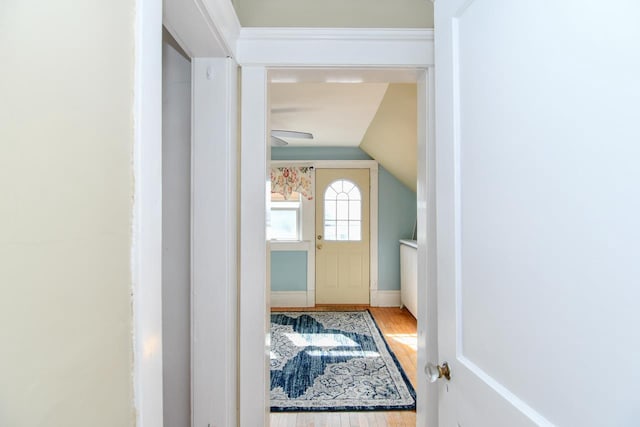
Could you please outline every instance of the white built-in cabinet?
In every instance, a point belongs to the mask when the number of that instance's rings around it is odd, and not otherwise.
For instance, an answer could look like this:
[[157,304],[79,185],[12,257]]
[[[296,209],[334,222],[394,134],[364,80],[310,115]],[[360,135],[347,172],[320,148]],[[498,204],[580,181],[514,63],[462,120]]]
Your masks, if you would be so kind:
[[417,242],[414,240],[400,240],[400,252],[401,274],[401,302],[417,319]]

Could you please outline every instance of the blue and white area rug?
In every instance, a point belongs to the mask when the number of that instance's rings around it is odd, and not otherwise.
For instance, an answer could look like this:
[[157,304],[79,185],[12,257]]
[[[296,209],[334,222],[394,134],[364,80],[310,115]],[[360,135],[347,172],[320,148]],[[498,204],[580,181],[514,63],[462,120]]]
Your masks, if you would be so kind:
[[415,410],[415,392],[401,367],[382,336],[378,327],[368,311],[346,312],[280,312],[271,314],[271,412],[332,411],[403,410]]

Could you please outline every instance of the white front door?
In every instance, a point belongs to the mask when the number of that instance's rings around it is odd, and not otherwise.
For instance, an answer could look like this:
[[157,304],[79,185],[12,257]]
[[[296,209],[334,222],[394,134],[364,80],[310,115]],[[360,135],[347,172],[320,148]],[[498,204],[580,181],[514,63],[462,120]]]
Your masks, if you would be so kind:
[[570,1],[452,0],[435,2],[436,91],[438,335],[440,359],[451,367],[451,381],[439,381],[440,427],[503,427],[545,425],[574,426],[640,426],[640,245],[640,77],[640,49],[639,2],[616,0],[610,2]]
[[316,191],[316,304],[369,304],[370,274],[369,181],[369,169],[317,169],[315,177]]

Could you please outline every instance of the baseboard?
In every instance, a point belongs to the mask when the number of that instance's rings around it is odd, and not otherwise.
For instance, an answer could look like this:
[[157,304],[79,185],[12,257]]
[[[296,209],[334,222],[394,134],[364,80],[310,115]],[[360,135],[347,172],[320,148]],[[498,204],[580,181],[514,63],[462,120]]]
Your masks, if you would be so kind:
[[315,289],[309,289],[307,292],[307,307],[314,307],[315,305]]
[[400,307],[401,303],[401,295],[400,290],[371,290],[371,306],[378,307]]
[[308,295],[307,291],[271,291],[271,307],[304,307],[313,306],[313,301],[309,305],[308,299]]
[[[271,291],[271,307],[310,307],[314,306],[315,295],[315,291]],[[373,290],[371,293],[370,305],[376,307],[401,307],[401,295],[399,290]]]

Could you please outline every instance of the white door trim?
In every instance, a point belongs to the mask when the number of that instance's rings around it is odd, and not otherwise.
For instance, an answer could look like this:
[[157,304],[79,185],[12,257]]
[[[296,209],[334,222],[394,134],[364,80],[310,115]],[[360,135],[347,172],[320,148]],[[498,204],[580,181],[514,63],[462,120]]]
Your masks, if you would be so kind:
[[137,0],[135,6],[135,58],[134,81],[134,139],[133,156],[134,190],[131,259],[133,322],[133,382],[136,425],[143,427],[159,426],[163,425],[162,316],[162,109],[162,1],[147,1]]
[[220,57],[235,56],[236,45],[241,29],[239,21],[231,2],[223,0],[206,1],[202,0],[164,0],[164,17],[163,24],[187,54],[192,58]]
[[[230,1],[222,0],[164,0],[164,20],[162,20],[163,2],[158,1],[161,21],[192,60],[192,126],[191,289],[191,425],[237,425],[238,410],[237,395],[238,337],[237,314],[238,292],[238,238],[237,229],[239,205],[238,200],[237,106],[238,102],[237,65],[230,57],[234,57],[241,26]],[[162,400],[162,389],[151,384],[157,390]],[[162,415],[162,407],[155,409]],[[161,422],[147,425],[159,426]],[[217,325],[214,332],[210,326]],[[161,46],[161,38],[156,42]]]
[[239,397],[240,411],[239,426],[244,427],[269,426],[269,402],[267,398],[269,383],[269,292],[270,286],[267,265],[268,258],[266,235],[267,198],[270,193],[270,179],[268,175],[268,164],[270,160],[270,148],[267,142],[268,124],[267,73],[266,67],[256,66],[243,66],[241,76],[242,81],[241,100],[241,179],[240,240],[240,282],[239,379],[240,392]]
[[237,66],[231,58],[192,58],[192,114],[191,251],[191,386],[192,426],[221,425],[236,425],[237,365],[237,226],[238,195],[237,168]]
[[[285,44],[279,39],[248,41],[246,32],[242,32],[238,45],[238,58],[241,65],[251,64],[243,68],[242,79],[243,84],[241,109],[242,133],[241,161],[242,165],[241,253],[240,340],[240,427],[251,427],[268,424],[268,363],[268,280],[266,267],[267,253],[265,235],[266,207],[266,176],[269,159],[267,139],[267,66],[290,66],[328,68],[338,65],[345,67],[366,67],[386,69],[415,70],[426,75],[425,69],[433,67],[433,39],[426,37],[418,42],[415,38],[404,40],[397,38],[342,39],[345,30],[335,30],[334,37],[312,40],[305,36],[302,30],[295,41],[296,30],[286,31]],[[427,170],[427,124],[432,105],[433,78],[427,78],[417,97],[424,107],[418,117],[419,143],[423,145],[424,158],[419,159],[419,169]],[[426,217],[433,213],[431,208],[427,209],[427,199],[433,184],[427,180],[427,173],[422,172],[418,184],[418,215],[422,224],[429,224],[436,219]],[[437,398],[429,403],[422,398],[418,400],[417,425],[425,425],[437,416]],[[427,235],[423,227],[422,241],[432,245],[436,235]],[[417,281],[427,287],[426,271],[421,270]],[[437,336],[422,333],[421,338],[428,341],[429,348]],[[434,288],[429,284],[425,298],[435,300]],[[426,396],[425,388],[434,388],[425,384],[419,391],[419,396]],[[433,260],[422,251],[425,265]],[[419,329],[425,330],[424,320],[419,320]],[[264,389],[264,395],[255,391]],[[420,351],[426,351],[423,343]]]
[[388,67],[421,68],[433,63],[433,29],[399,29],[323,28],[241,28],[235,57],[241,65],[257,65],[277,67],[333,67],[337,66],[354,67]]
[[[316,169],[369,169],[370,189],[370,243],[370,306],[380,306],[378,286],[378,189],[379,165],[377,161],[373,160],[275,160],[270,162],[273,167],[279,167],[289,165],[307,165],[312,166]],[[307,280],[313,280],[313,287],[307,289],[315,291],[315,258],[313,258],[313,278]],[[313,223],[315,227],[315,208],[313,211]],[[312,243],[315,245],[315,239]]]
[[434,362],[439,360],[438,346],[437,297],[436,192],[435,103],[435,67],[428,67],[418,80],[418,165],[417,210],[418,276],[418,300],[424,303],[418,305],[418,357],[417,394],[419,398],[417,402],[417,426],[438,426],[438,387],[427,382],[426,376],[422,374],[427,362]]
[[[267,169],[268,149],[266,142],[266,66],[330,67],[334,66],[391,68],[420,70],[434,65],[433,30],[303,29],[239,29],[237,18],[228,0],[213,0],[206,3],[193,0],[192,16],[207,23],[194,33],[188,33],[196,27],[191,19],[174,20],[180,9],[167,8],[165,21],[173,35],[191,56],[210,56],[208,42],[213,39],[224,46],[244,66],[254,65],[243,70],[243,92],[242,117],[252,117],[252,123],[242,122],[242,177],[241,249],[240,340],[240,426],[268,425],[267,388],[267,357],[265,344],[268,307],[264,283],[267,279],[264,227],[266,211],[266,193],[262,185]],[[132,249],[132,271],[134,287],[134,325],[135,330],[134,383],[138,426],[162,425],[162,370],[160,350],[161,309],[160,296],[161,236],[160,208],[161,186],[160,168],[161,158],[160,130],[161,118],[161,37],[162,5],[160,1],[150,2],[137,1],[135,109],[137,114],[134,162],[136,181],[134,209],[134,230]],[[419,217],[421,206],[426,206],[426,199],[418,195]],[[264,386],[264,396],[254,392]],[[419,406],[417,424],[422,425]],[[418,121],[425,125],[426,118],[421,116]],[[419,181],[418,189],[421,185],[426,186],[426,181]]]

